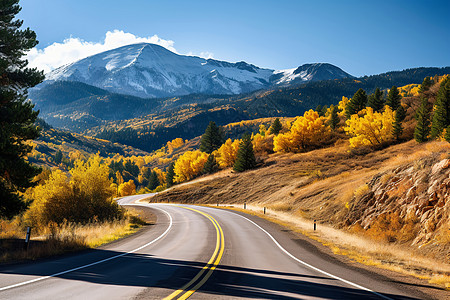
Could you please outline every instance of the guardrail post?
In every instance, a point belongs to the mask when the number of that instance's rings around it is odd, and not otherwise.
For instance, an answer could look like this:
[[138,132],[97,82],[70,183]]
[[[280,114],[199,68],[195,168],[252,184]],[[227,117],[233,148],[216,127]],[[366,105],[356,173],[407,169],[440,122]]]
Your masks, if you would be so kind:
[[314,231],[316,231],[316,220],[314,220]]
[[264,207],[264,214],[266,214],[266,207]]
[[244,202],[244,209],[246,209],[246,202]]
[[28,252],[28,249],[30,241],[31,231],[31,227],[27,227],[27,229],[25,241],[24,246],[24,250],[27,250]]

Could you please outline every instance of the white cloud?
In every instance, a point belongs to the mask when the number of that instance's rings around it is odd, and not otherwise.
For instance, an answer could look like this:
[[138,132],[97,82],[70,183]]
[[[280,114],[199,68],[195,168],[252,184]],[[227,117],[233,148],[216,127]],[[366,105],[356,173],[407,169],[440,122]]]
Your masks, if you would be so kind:
[[185,55],[190,56],[196,56],[207,59],[211,59],[214,58],[214,54],[210,52],[206,51],[202,52],[201,52],[198,54],[191,52],[190,52]]
[[[170,40],[164,40],[155,35],[147,37],[139,37],[133,34],[118,30],[108,31],[103,42],[98,43],[94,42],[88,42],[78,38],[71,37],[65,40],[61,43],[56,42],[41,50],[34,48],[30,50],[26,57],[29,62],[29,67],[36,67],[46,73],[60,66],[71,63],[89,56],[102,52],[126,45],[138,43],[150,43],[157,44],[164,47],[173,52],[177,53],[176,49],[173,47],[174,42]],[[212,53],[204,52],[205,54],[209,55]]]

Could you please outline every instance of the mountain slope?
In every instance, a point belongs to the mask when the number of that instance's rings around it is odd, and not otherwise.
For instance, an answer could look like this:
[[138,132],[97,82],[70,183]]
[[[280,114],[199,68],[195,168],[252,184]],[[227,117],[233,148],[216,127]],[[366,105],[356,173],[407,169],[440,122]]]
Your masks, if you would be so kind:
[[81,82],[107,90],[111,92],[149,98],[185,95],[193,93],[212,94],[237,94],[249,92],[269,87],[273,85],[332,79],[339,79],[353,76],[330,64],[307,64],[291,70],[277,71],[257,67],[242,61],[234,63],[191,56],[178,55],[158,45],[142,43],[122,47],[94,55],[68,65],[59,68],[47,74],[47,81],[43,85],[56,81],[74,81]]

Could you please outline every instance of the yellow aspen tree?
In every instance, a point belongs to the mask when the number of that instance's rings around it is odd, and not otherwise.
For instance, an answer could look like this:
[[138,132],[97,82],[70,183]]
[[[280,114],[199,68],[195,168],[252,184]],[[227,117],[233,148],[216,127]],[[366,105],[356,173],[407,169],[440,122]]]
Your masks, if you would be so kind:
[[389,106],[386,105],[383,113],[374,112],[372,108],[368,107],[363,111],[363,116],[352,115],[350,119],[346,121],[346,126],[344,129],[347,134],[351,136],[349,141],[351,147],[357,147],[365,145],[372,146],[376,146],[392,140],[393,136],[392,132],[394,119],[394,113]]
[[188,181],[192,179],[201,173],[202,169],[208,158],[208,154],[200,151],[199,149],[194,151],[188,151],[179,157],[175,163],[174,169],[175,175],[175,181],[178,182]]
[[134,195],[136,192],[136,187],[134,181],[130,179],[129,181],[124,183],[120,184],[118,188],[120,197],[121,196],[125,196]]
[[215,156],[216,156],[216,160],[219,165],[221,169],[233,166],[236,160],[240,142],[239,138],[233,141],[231,139],[227,139],[223,145],[218,149]]
[[341,117],[345,116],[345,112],[346,108],[347,105],[350,100],[350,99],[344,96],[342,96],[342,98],[340,102],[338,104],[338,115]]

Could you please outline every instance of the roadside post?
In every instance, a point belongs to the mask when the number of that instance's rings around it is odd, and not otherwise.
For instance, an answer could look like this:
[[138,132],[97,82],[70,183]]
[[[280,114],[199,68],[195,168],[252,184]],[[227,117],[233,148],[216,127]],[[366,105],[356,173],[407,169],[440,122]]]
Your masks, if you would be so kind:
[[28,249],[30,241],[31,231],[31,227],[28,226],[27,229],[25,241],[24,246],[24,250],[28,251]]
[[264,214],[266,214],[266,207],[264,207]]
[[244,202],[244,209],[246,209],[246,202]]
[[314,231],[316,231],[316,220],[314,220]]

